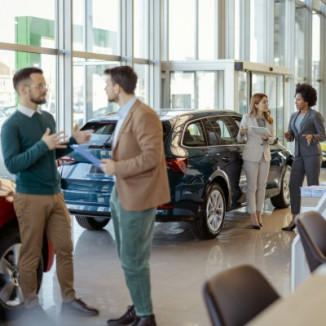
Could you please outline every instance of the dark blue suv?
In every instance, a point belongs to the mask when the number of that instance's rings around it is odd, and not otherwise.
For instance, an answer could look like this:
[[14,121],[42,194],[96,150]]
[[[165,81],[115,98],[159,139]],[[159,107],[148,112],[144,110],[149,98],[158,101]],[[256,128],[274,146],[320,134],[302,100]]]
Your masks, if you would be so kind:
[[[223,110],[209,110],[181,111],[170,110],[158,112],[163,125],[166,162],[172,201],[157,207],[157,221],[188,221],[192,224],[195,234],[200,238],[206,239],[214,237],[221,231],[226,212],[246,204],[246,179],[242,167],[242,152],[245,144],[237,142],[237,136],[241,115],[233,111]],[[101,229],[110,221],[109,197],[114,183],[114,178],[105,176],[102,171],[75,151],[67,157],[62,158],[59,162],[59,169],[62,179],[62,188],[67,206],[71,214],[75,215],[78,223],[86,229]],[[271,202],[275,207],[282,208],[289,206],[290,202],[288,185],[293,157],[289,150],[279,144],[271,145],[272,158],[266,190],[266,198],[271,198]],[[99,158],[110,157],[112,140],[117,118],[114,113],[100,118],[89,120],[82,129],[94,129],[95,131],[90,142],[83,146],[95,156]]]

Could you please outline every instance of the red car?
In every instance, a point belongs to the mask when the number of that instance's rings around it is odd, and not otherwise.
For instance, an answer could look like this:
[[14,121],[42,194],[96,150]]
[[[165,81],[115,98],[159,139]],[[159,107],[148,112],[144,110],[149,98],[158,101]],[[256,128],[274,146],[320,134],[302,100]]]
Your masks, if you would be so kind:
[[[6,320],[19,316],[23,309],[23,299],[19,283],[19,277],[18,266],[20,247],[21,245],[18,224],[12,202],[15,188],[14,182],[10,180],[0,179],[0,319]],[[52,266],[54,258],[54,252],[51,244],[45,235],[43,245],[43,252],[37,272],[38,287],[38,291],[41,285],[43,274],[43,272],[49,271]]]

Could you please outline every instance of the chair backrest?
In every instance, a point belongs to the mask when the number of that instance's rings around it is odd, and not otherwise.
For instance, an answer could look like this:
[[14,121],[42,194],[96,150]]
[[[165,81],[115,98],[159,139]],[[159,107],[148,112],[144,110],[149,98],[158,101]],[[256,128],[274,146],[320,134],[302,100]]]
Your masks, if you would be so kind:
[[296,219],[296,223],[299,232],[306,257],[311,273],[320,265],[326,262],[326,222],[322,216],[318,212],[314,211],[309,211],[299,215]]
[[203,291],[204,297],[211,321],[213,326],[237,326],[244,325],[275,301],[281,297],[279,295],[264,276],[254,267],[247,265],[243,265],[223,272],[216,275],[204,283]]

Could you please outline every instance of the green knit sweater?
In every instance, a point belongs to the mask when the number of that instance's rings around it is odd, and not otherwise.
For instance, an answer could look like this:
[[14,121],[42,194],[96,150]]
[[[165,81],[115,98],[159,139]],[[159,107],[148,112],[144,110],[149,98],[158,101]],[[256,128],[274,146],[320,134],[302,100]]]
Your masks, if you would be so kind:
[[[67,149],[53,150],[49,150],[45,142],[41,139],[47,128],[50,128],[51,134],[56,132],[55,120],[51,114],[45,111],[39,111],[43,114],[34,113],[32,118],[16,110],[5,122],[2,127],[1,134],[2,151],[5,165],[9,172],[16,175],[16,191],[20,193],[33,194],[44,194],[49,195],[57,193],[61,191],[60,182],[60,176],[57,170],[56,159],[67,154],[72,151],[68,145]],[[69,144],[75,143],[74,138],[70,138]]]

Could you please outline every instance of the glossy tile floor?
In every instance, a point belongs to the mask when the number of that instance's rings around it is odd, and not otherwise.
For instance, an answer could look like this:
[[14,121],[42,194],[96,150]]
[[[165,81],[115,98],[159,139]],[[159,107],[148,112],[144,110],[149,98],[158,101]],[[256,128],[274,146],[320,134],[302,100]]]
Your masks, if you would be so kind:
[[[281,232],[281,227],[288,224],[291,218],[289,209],[275,210],[267,199],[263,219],[263,228],[259,231],[250,229],[249,215],[245,207],[227,214],[224,229],[216,239],[204,241],[195,238],[189,225],[185,223],[157,223],[155,227],[154,243],[151,258],[152,292],[156,317],[158,326],[196,326],[209,325],[209,321],[202,295],[202,287],[204,280],[221,271],[242,264],[250,264],[256,266],[270,281],[281,295],[285,296],[290,293],[291,244],[297,232]],[[125,312],[127,306],[131,303],[115,248],[113,231],[111,222],[103,231],[90,231],[82,229],[72,218],[73,230],[73,238],[75,246],[75,285],[78,295],[88,303],[100,309],[99,317],[79,318],[68,321],[60,321],[60,306],[61,302],[59,288],[55,272],[55,267],[49,272],[45,274],[40,294],[41,303],[48,314],[58,321],[59,325],[71,326],[80,325],[105,325],[107,319],[120,315]],[[322,169],[321,183],[326,181],[326,170]],[[15,322],[2,323],[7,326],[15,326]]]

